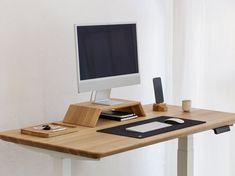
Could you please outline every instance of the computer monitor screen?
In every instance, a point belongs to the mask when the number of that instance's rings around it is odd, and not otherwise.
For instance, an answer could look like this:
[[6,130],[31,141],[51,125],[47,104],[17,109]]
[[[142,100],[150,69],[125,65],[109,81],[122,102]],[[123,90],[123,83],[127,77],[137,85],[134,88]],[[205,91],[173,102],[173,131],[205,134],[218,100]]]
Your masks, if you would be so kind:
[[78,78],[78,82],[79,92],[85,91],[106,89],[123,86],[129,85],[136,84],[140,82],[139,77],[138,56],[137,47],[137,41],[136,24],[114,24],[110,25],[95,25],[83,26],[75,25],[76,38],[77,48]]
[[79,51],[80,73],[80,79],[83,80],[113,76],[115,76],[127,74],[138,73],[137,50],[136,34],[136,30],[135,25],[127,24],[125,25],[116,25],[94,26],[78,26],[77,29]]

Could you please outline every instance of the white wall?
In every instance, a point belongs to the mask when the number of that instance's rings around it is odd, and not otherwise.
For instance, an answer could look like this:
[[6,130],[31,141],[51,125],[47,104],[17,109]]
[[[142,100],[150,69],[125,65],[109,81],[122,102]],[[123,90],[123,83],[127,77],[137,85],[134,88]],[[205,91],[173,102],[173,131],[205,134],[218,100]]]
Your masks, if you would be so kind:
[[[235,10],[235,0],[174,0],[174,28],[173,75],[173,102],[179,105],[182,99],[189,98],[193,100],[193,107],[205,108],[230,112],[235,112],[235,71],[234,67],[235,63]],[[232,132],[219,135],[215,135],[212,131],[201,133],[194,135],[194,153],[195,157],[194,164],[194,176],[205,176],[209,175],[218,176],[231,176],[235,174],[234,165],[235,154],[234,149],[235,142],[234,137],[234,127],[232,127]],[[167,147],[172,154],[173,161],[175,161],[176,153],[171,151],[175,151],[176,141],[169,141]],[[176,175],[176,168],[172,167],[172,171],[167,175],[171,176]],[[175,166],[175,162],[170,166]]]
[[[204,4],[205,12],[204,58],[202,62],[201,74],[204,75],[201,80],[200,89],[201,90],[200,107],[230,112],[235,112],[235,38],[235,0],[205,0]],[[235,138],[235,128],[232,126],[232,132],[216,136],[211,132],[204,133],[196,137],[197,146],[196,161],[198,169],[196,175],[201,176],[201,175],[228,176],[233,176],[235,173],[234,165],[235,155],[234,156]]]
[[[75,56],[73,24],[86,23],[99,23],[137,21],[138,25],[139,51],[141,77],[142,81],[141,85],[122,88],[114,89],[113,96],[123,98],[140,100],[144,103],[148,103],[153,102],[152,77],[160,75],[165,83],[165,70],[166,66],[165,62],[166,52],[165,42],[166,36],[166,24],[165,20],[168,10],[168,8],[165,0],[150,0],[146,1],[132,0],[72,0],[68,1],[48,0],[33,1],[31,0],[2,0],[0,3],[0,84],[0,131],[16,128],[19,128],[51,121],[62,120],[67,108],[70,103],[85,101],[89,99],[89,93],[77,94],[75,67]],[[78,163],[78,174],[87,176],[92,175],[119,175],[122,173],[125,175],[160,175],[164,175],[164,144],[160,144],[107,158],[101,161],[98,165],[90,162]],[[48,156],[32,152],[13,144],[0,141],[0,165],[1,175],[10,176],[21,176],[40,175],[49,176],[52,172],[52,159]],[[126,166],[131,163],[131,170],[125,170]]]

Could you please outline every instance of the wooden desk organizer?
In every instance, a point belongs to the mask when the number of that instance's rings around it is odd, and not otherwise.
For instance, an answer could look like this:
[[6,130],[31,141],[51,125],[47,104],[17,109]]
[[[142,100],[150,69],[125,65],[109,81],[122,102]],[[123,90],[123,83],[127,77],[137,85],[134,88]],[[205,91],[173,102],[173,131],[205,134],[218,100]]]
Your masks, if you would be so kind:
[[145,116],[145,113],[142,106],[140,102],[134,101],[122,100],[116,99],[116,100],[124,102],[118,105],[106,106],[104,105],[94,104],[90,102],[81,103],[77,104],[72,104],[70,105],[66,114],[63,121],[65,123],[90,127],[95,127],[97,123],[99,117],[102,111],[115,110],[130,112],[134,113],[138,116]]
[[[54,132],[50,130],[44,130],[34,129],[34,127],[37,127],[35,126],[31,127],[23,128],[21,129],[21,133],[24,134],[35,136],[39,137],[48,138],[56,136],[58,136],[70,133],[77,132],[78,130],[75,125],[65,124],[61,122],[56,122],[52,123],[49,123],[49,125],[57,125],[63,127],[67,128],[66,129],[61,131],[58,131]],[[42,125],[37,125],[37,126],[41,126]]]

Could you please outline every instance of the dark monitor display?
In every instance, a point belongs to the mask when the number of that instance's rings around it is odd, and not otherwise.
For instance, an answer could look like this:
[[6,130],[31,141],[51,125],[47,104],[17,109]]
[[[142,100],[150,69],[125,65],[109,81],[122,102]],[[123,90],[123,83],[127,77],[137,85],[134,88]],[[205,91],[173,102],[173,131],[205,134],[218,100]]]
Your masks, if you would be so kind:
[[114,76],[130,74],[139,73],[138,66],[137,43],[136,28],[136,24],[119,24],[117,25],[104,25],[82,26],[77,26],[76,30],[77,34],[78,53],[79,59],[79,64],[80,80],[85,80],[99,78]]

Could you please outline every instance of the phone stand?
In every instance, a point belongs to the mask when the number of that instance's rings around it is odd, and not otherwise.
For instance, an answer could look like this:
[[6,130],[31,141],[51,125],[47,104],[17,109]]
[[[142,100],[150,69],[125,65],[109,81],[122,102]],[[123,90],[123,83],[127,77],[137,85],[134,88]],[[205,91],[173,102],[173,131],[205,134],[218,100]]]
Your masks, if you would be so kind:
[[164,112],[168,110],[168,108],[166,104],[167,103],[157,103],[159,104],[156,103],[154,104],[153,105],[153,111],[157,111]]

